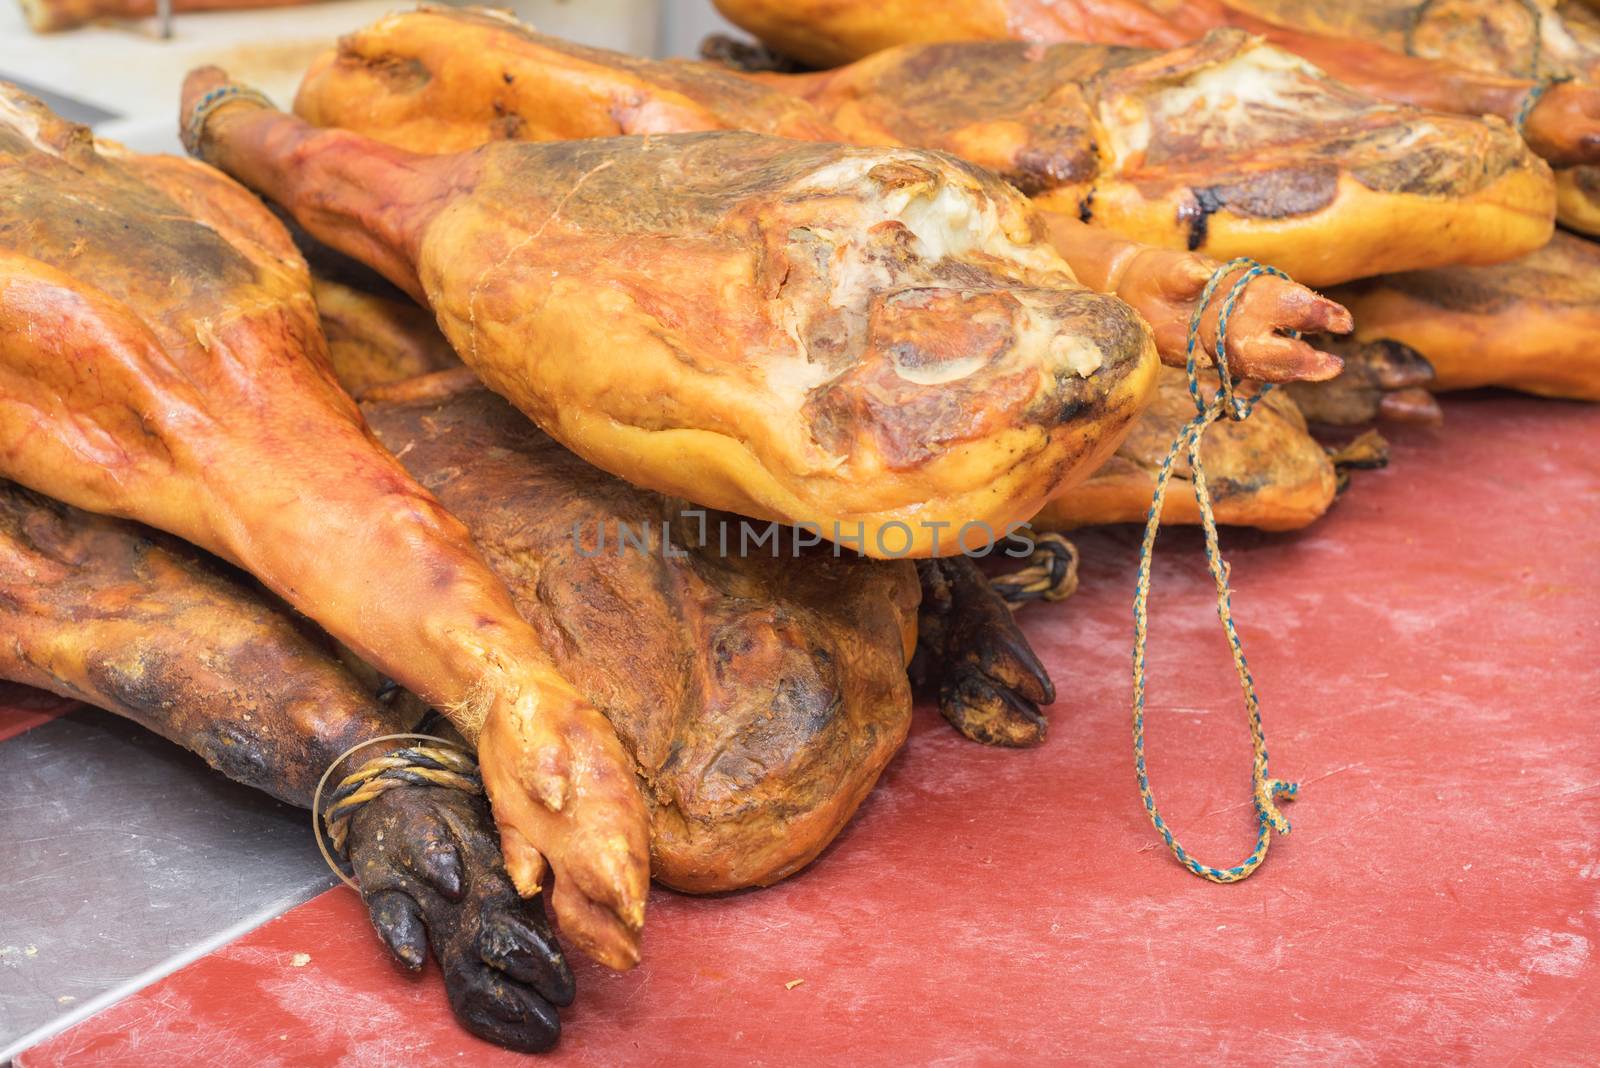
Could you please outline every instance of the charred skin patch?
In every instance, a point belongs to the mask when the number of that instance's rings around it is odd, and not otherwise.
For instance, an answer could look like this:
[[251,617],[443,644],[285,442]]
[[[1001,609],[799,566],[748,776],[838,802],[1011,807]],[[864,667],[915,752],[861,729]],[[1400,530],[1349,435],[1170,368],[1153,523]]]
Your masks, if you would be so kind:
[[407,728],[405,714],[379,703],[338,663],[325,638],[238,572],[182,543],[131,523],[91,515],[0,481],[0,634],[0,675],[85,700],[124,716],[195,752],[227,776],[295,805],[308,805],[316,780],[342,751],[361,740]]
[[1180,208],[1180,219],[1187,221],[1189,250],[1196,251],[1206,244],[1210,216],[1219,211],[1228,210],[1240,215],[1263,219],[1278,219],[1313,214],[1324,209],[1333,202],[1337,192],[1339,171],[1334,165],[1315,165],[1301,168],[1281,168],[1206,187],[1192,188],[1193,202]]

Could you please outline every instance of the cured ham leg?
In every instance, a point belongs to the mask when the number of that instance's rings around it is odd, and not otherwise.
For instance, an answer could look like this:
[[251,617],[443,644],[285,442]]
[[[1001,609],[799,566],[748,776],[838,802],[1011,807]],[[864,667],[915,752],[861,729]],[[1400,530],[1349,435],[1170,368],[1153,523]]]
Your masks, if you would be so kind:
[[[904,737],[911,713],[905,663],[912,643],[923,649],[932,684],[958,699],[946,714],[987,713],[983,722],[1043,731],[1035,700],[1049,701],[1051,685],[1001,602],[965,560],[921,562],[969,576],[954,604],[918,603],[918,571],[907,561],[878,562],[823,554],[726,556],[698,540],[671,553],[616,552],[617,535],[698,528],[681,506],[590,469],[469,378],[443,376],[405,384],[363,405],[373,424],[390,432],[416,477],[461,505],[498,575],[514,590],[519,609],[561,649],[560,666],[620,728],[650,797],[657,877],[684,890],[725,890],[773,881],[796,869],[833,839]],[[356,743],[413,728],[424,707],[403,691],[376,701],[377,673],[340,657],[290,609],[235,570],[147,527],[82,512],[0,481],[0,675],[113,710],[197,752],[221,772],[296,805],[308,805],[322,771]],[[555,1008],[572,1000],[572,980],[538,906],[521,903],[505,875],[484,804],[456,790],[407,784],[367,804],[350,822],[349,851],[376,929],[399,961],[416,970],[433,944],[456,1015],[476,1034],[519,1050],[545,1050],[560,1034]],[[319,308],[341,316],[331,351],[339,375],[386,383],[418,352],[443,345],[432,325],[411,323],[413,309],[357,291],[317,284]],[[590,544],[605,529],[611,550],[581,553],[574,529]],[[396,745],[391,741],[360,750],[356,766]]]
[[1546,247],[1521,260],[1492,267],[1444,269],[1387,276],[1343,287],[1339,295],[1356,311],[1359,337],[1365,340],[1393,339],[1419,351],[1436,369],[1436,389],[1449,390],[1498,385],[1546,396],[1600,401],[1600,244],[1560,232]]
[[[645,487],[759,518],[806,524],[871,556],[931,555],[940,533],[973,524],[1003,531],[1108,456],[1148,397],[1157,361],[1148,329],[1124,303],[1083,289],[1043,239],[1041,221],[1005,183],[932,153],[817,145],[737,132],[491,145],[467,154],[419,156],[345,131],[327,131],[235,96],[212,111],[191,148],[288,209],[314,237],[367,263],[429,305],[462,360],[557,439],[598,466]],[[183,114],[226,79],[215,69],[190,74]],[[960,544],[946,534],[939,552],[954,553]]]
[[1508,260],[1548,240],[1555,202],[1548,172],[1513,132],[1499,123],[1393,106],[1338,84],[1287,52],[1227,29],[1165,53],[1063,43],[1043,48],[1018,43],[914,45],[885,51],[839,70],[812,75],[761,75],[762,81],[808,98],[854,142],[903,143],[947,150],[995,171],[1029,194],[1039,207],[1094,223],[1146,244],[1202,251],[1223,260],[1244,254],[1274,264],[1307,284],[1323,285],[1396,269]]
[[[94,704],[139,723],[197,754],[226,776],[300,807],[310,807],[318,778],[350,747],[415,727],[403,704],[376,700],[286,606],[222,563],[144,526],[81,512],[7,482],[0,484],[0,677]],[[347,842],[374,924],[400,961],[415,971],[423,965],[431,941],[453,1007],[464,1026],[483,1037],[523,1051],[546,1050],[560,1033],[554,1006],[572,1001],[572,979],[537,902],[520,902],[505,873],[482,799],[431,785],[402,785],[371,803],[353,818]],[[367,746],[353,759],[356,765],[382,755],[396,742]]]
[[[1421,3],[1416,0],[1362,0],[1349,4],[1329,5],[1301,0],[1228,0],[1229,8],[1281,27],[1370,42],[1396,53],[1439,60],[1485,74],[1539,80],[1573,80],[1591,85],[1600,79],[1600,15],[1570,3],[1553,4],[1546,0],[1453,0],[1449,3]],[[1589,234],[1600,233],[1600,168],[1587,166],[1558,170],[1558,218],[1562,224]],[[1555,93],[1579,91],[1576,85],[1554,87]]]
[[620,746],[607,724],[558,673],[461,526],[376,443],[330,373],[303,263],[281,227],[250,194],[198,163],[96,148],[86,129],[63,122],[25,93],[0,92],[0,474],[79,507],[160,527],[242,566],[372,664],[448,714],[477,748],[512,872],[525,892],[537,888],[546,858],[556,872],[554,908],[574,943],[612,965],[634,962],[648,883],[644,810]]
[[[1396,53],[1368,42],[1287,29],[1219,0],[938,0],[714,0],[722,14],[778,51],[819,67],[833,67],[897,45],[912,43],[1013,40],[1049,44],[1065,42],[1110,44],[1159,49],[1179,48],[1214,29],[1231,27],[1254,34],[1317,65],[1331,77],[1378,98],[1469,116],[1493,115],[1513,124],[1539,83],[1536,79],[1507,77],[1471,70],[1440,61]],[[1538,99],[1527,118],[1524,131],[1533,150],[1554,164],[1566,166],[1600,159],[1600,91],[1586,85],[1558,85]],[[1317,5],[1322,10],[1343,10],[1353,5]]]
[[722,531],[739,546],[738,518],[700,511],[595,471],[462,371],[372,391],[363,409],[380,438],[466,522],[497,572],[510,576],[519,610],[560,655],[560,666],[612,721],[633,760],[652,822],[652,875],[668,886],[698,893],[773,883],[809,863],[848,820],[906,736],[912,711],[906,667],[916,633],[919,584],[911,561],[872,561],[825,547],[794,556],[787,542],[781,551],[719,552]]
[[[804,140],[841,141],[849,138],[802,100],[699,63],[657,62],[581,46],[542,35],[498,12],[426,9],[390,16],[341,39],[339,47],[315,60],[296,97],[296,112],[316,125],[344,128],[416,152],[453,152],[501,139],[535,140],[730,129],[768,132]],[[1099,292],[1117,294],[1150,323],[1162,360],[1182,364],[1195,300],[1218,264],[1202,256],[1151,249],[1079,222],[1075,214],[1046,213],[1049,236],[1080,282]],[[1290,281],[1263,277],[1246,290],[1230,326],[1230,360],[1234,375],[1272,380],[1327,377],[1337,362],[1284,335],[1289,330],[1341,332],[1349,327],[1343,310]],[[1211,308],[1202,326],[1203,342],[1214,353],[1217,307]],[[625,110],[608,102],[628,99]]]

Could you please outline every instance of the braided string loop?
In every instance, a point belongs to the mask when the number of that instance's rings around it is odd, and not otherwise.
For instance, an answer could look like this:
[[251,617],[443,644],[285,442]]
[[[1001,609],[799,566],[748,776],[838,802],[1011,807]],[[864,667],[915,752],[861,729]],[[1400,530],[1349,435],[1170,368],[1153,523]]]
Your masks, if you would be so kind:
[[275,105],[267,96],[253,88],[230,83],[207,92],[194,106],[181,132],[181,139],[187,151],[198,159],[201,155],[201,141],[206,123],[213,113],[226,104],[236,100],[253,102],[268,109],[274,109]]
[[[343,870],[334,858],[345,856],[350,823],[358,809],[392,789],[402,786],[439,786],[480,796],[484,791],[475,758],[451,741],[424,734],[404,733],[369,739],[346,750],[332,762],[317,784],[312,803],[312,821],[319,849],[328,865],[343,882],[359,891],[359,887]],[[324,790],[333,771],[355,752],[372,745],[401,738],[426,743],[395,750],[373,759],[342,779],[328,797],[326,811],[322,806]]]
[[[1227,326],[1240,295],[1252,280],[1264,274],[1287,278],[1280,270],[1243,257],[1219,266],[1203,289],[1189,327],[1186,365],[1190,393],[1198,413],[1179,433],[1160,468],[1142,542],[1134,603],[1133,681],[1134,686],[1132,726],[1135,772],[1143,803],[1152,824],[1176,859],[1194,874],[1214,882],[1229,883],[1245,879],[1265,861],[1273,832],[1288,834],[1291,826],[1278,809],[1278,798],[1296,796],[1298,785],[1270,777],[1265,734],[1255,687],[1232,616],[1229,569],[1220,552],[1216,522],[1201,459],[1201,443],[1206,430],[1222,416],[1235,420],[1247,419],[1262,396],[1273,387],[1267,384],[1251,397],[1238,396],[1226,365]],[[1217,590],[1217,610],[1230,648],[1243,695],[1253,747],[1253,800],[1259,827],[1256,845],[1246,859],[1227,869],[1201,863],[1184,849],[1159,811],[1147,772],[1144,733],[1148,607],[1153,553],[1164,502],[1178,456],[1187,455],[1204,535],[1206,559]],[[1231,285],[1219,313],[1215,365],[1221,386],[1212,397],[1204,396],[1200,385],[1198,359],[1202,316],[1225,277],[1242,268],[1243,272]]]
[[1037,600],[1056,602],[1069,598],[1078,589],[1079,552],[1073,543],[1057,532],[1033,535],[1034,548],[1028,564],[1016,571],[992,578],[990,584],[1013,612],[1030,602]]

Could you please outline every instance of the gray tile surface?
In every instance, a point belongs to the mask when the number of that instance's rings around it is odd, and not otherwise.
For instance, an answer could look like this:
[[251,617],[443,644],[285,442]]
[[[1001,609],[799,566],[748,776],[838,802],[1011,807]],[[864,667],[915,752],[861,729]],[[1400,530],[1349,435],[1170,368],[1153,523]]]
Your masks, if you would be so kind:
[[21,1050],[324,890],[334,881],[317,852],[307,814],[229,781],[192,755],[137,726],[96,710],[83,709],[0,743],[0,1065]]
[[13,77],[0,70],[0,81],[8,82],[41,100],[58,115],[70,121],[93,127],[98,123],[122,117],[116,113],[79,99],[38,86],[22,79]]

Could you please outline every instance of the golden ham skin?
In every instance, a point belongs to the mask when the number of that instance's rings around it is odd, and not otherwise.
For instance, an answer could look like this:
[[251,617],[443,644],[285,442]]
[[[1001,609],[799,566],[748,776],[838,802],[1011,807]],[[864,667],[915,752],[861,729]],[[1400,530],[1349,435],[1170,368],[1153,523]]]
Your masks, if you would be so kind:
[[246,191],[200,163],[95,146],[86,129],[64,122],[24,93],[0,91],[0,475],[90,511],[146,522],[241,565],[369,662],[449,715],[477,747],[514,876],[525,891],[538,886],[545,858],[556,869],[555,910],[575,943],[615,966],[634,961],[648,880],[646,817],[623,751],[606,722],[562,679],[461,526],[376,443],[329,370],[304,263],[275,219]]
[[[199,147],[206,157],[284,206],[317,238],[368,263],[431,306],[454,349],[487,383],[584,458],[641,486],[746,515],[814,526],[872,555],[929,555],[939,532],[980,521],[1000,531],[1109,456],[1152,390],[1156,358],[1148,329],[1123,302],[1084,290],[1049,246],[1027,201],[998,179],[938,154],[803,143],[737,132],[490,145],[462,155],[415,155],[344,131],[325,131],[249,102],[230,101],[212,115]],[[190,74],[183,113],[225,78],[215,70]]]
[[[1308,434],[1306,421],[1293,401],[1279,389],[1262,398],[1248,421],[1219,420],[1207,433],[1202,446],[1202,458],[1218,522],[1276,531],[1302,528],[1324,515],[1338,493],[1335,468],[1320,444]],[[1049,502],[1031,523],[1037,530],[1067,530],[1088,525],[1143,522],[1148,514],[1159,469],[1180,429],[1195,415],[1185,373],[1163,367],[1157,397],[1110,460],[1081,485]],[[1163,523],[1198,524],[1199,512],[1186,459],[1180,458],[1162,510]],[[1214,374],[1204,384],[1209,391],[1217,388]]]
[[[1220,0],[715,0],[718,10],[778,52],[822,68],[838,66],[901,44],[1010,39],[1040,44],[1070,42],[1161,49],[1179,49],[1212,30],[1230,27],[1264,37],[1268,42],[1301,57],[1344,84],[1374,97],[1472,117],[1493,115],[1508,123],[1514,122],[1538,81],[1479,72],[1439,60],[1393,52],[1370,42],[1287,28]],[[1536,102],[1524,128],[1531,148],[1554,165],[1565,166],[1600,160],[1600,89],[1573,83],[1556,86]],[[1353,5],[1315,4],[1323,10],[1345,10]]]
[[[316,125],[343,128],[416,152],[448,152],[497,140],[551,140],[572,137],[741,129],[820,141],[850,140],[803,100],[703,63],[651,61],[582,46],[539,34],[508,16],[493,11],[426,8],[389,16],[342,38],[338,47],[315,60],[297,95],[295,111]],[[1048,236],[1080,282],[1097,292],[1117,294],[1150,324],[1161,359],[1182,364],[1194,302],[1218,264],[1202,256],[1139,245],[1065,214],[1046,212]],[[1235,375],[1271,381],[1325,378],[1337,371],[1338,361],[1285,334],[1343,332],[1351,327],[1343,309],[1290,281],[1264,277],[1254,282],[1236,308],[1229,331],[1229,361]],[[1217,304],[1202,320],[1202,343],[1210,355],[1215,346]],[[870,143],[891,143],[875,134]]]
[[808,98],[855,142],[908,144],[948,151],[1000,173],[1047,211],[1069,214],[1146,244],[1201,251],[1220,260],[1248,255],[1279,267],[1307,285],[1325,285],[1386,271],[1505,260],[1531,251],[1549,238],[1555,197],[1548,169],[1506,124],[1386,104],[1335,82],[1302,59],[1235,30],[1219,30],[1188,46],[1161,52],[1082,44],[1031,45],[1018,42],[925,44],[886,50],[845,68],[814,75],[761,75],[762,80]]
[[1600,247],[1590,240],[1559,232],[1546,247],[1518,261],[1491,267],[1443,269],[1386,276],[1342,287],[1338,294],[1356,313],[1359,338],[1394,339],[1416,349],[1435,367],[1435,388],[1446,390],[1498,385],[1547,396],[1600,402]]
[[[1600,74],[1600,16],[1579,4],[1520,0],[1454,0],[1450,3],[1420,3],[1415,0],[1361,0],[1347,4],[1324,4],[1309,0],[1229,0],[1230,5],[1267,21],[1299,29],[1369,41],[1395,52],[1443,60],[1466,69],[1528,79],[1576,79],[1572,85],[1595,82]],[[1578,166],[1557,171],[1558,219],[1563,225],[1590,234],[1600,234],[1600,167]]]

